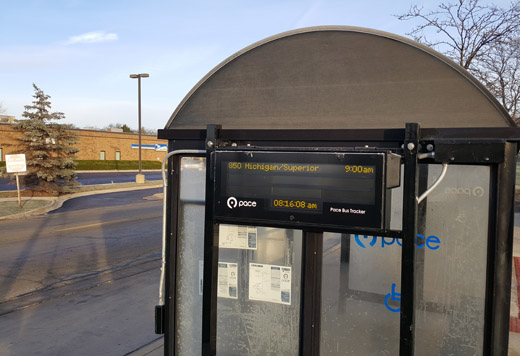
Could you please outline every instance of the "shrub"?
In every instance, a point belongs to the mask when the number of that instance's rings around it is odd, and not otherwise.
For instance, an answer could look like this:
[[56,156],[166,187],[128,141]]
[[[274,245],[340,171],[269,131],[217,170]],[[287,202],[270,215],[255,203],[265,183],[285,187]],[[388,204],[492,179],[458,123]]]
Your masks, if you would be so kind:
[[[139,167],[139,162],[134,160],[78,160],[74,162],[78,163],[77,164],[76,169],[79,170],[137,170]],[[160,161],[142,161],[142,169],[160,169],[162,162]]]

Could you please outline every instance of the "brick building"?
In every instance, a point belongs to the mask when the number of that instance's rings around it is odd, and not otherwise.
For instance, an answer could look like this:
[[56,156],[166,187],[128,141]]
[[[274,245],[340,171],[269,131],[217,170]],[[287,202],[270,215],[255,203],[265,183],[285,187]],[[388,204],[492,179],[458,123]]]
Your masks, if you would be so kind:
[[[134,133],[113,132],[94,130],[73,129],[78,135],[77,147],[79,151],[76,155],[76,160],[138,160],[138,134]],[[167,140],[161,140],[152,135],[142,135],[142,160],[161,161],[167,152]],[[11,125],[7,124],[0,124],[0,161],[5,161],[5,154],[24,153],[16,151],[16,138],[19,133],[13,129]]]

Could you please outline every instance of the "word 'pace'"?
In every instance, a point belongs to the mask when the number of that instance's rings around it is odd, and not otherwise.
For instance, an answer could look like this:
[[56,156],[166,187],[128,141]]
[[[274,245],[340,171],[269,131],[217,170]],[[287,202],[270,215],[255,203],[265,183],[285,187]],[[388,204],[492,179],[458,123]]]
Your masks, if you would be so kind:
[[[396,238],[382,237],[362,235],[355,234],[355,240],[358,245],[363,248],[366,248],[366,244],[368,241],[368,246],[373,247],[377,244],[379,239],[381,248],[388,246],[394,245],[402,246],[400,239]],[[418,249],[424,248],[432,250],[438,250],[440,247],[441,241],[438,236],[432,235],[425,237],[418,233],[416,240],[416,244]]]

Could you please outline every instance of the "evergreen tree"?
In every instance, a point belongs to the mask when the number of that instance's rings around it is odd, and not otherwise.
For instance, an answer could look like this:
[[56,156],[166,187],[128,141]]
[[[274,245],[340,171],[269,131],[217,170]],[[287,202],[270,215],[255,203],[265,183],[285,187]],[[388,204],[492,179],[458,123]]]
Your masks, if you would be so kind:
[[124,124],[120,127],[123,129],[123,132],[130,132],[130,133],[134,131],[128,126],[129,125]]
[[75,146],[77,139],[77,134],[70,130],[71,125],[58,123],[54,121],[64,119],[64,114],[60,112],[50,112],[51,106],[50,97],[34,84],[33,85],[35,91],[33,105],[26,105],[22,116],[27,119],[21,120],[13,127],[21,132],[19,148],[19,153],[25,153],[27,164],[27,173],[24,179],[28,188],[56,193],[60,192],[65,185],[71,185],[75,183],[76,176],[74,170],[76,165],[73,160],[75,153],[79,151]]

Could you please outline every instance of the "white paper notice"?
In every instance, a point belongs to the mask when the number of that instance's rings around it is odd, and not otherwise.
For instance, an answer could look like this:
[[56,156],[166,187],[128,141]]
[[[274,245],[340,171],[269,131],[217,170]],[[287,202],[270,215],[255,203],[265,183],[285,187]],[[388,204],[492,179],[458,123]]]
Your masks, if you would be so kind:
[[291,304],[291,267],[280,266],[264,264],[250,263],[249,266],[249,299],[254,300],[265,301],[289,305]]
[[232,263],[218,262],[218,291],[217,296],[219,297],[237,299],[237,278],[238,268],[236,263]]
[[221,224],[219,227],[219,248],[225,248],[240,249],[257,250],[257,228],[249,226],[244,226]]

